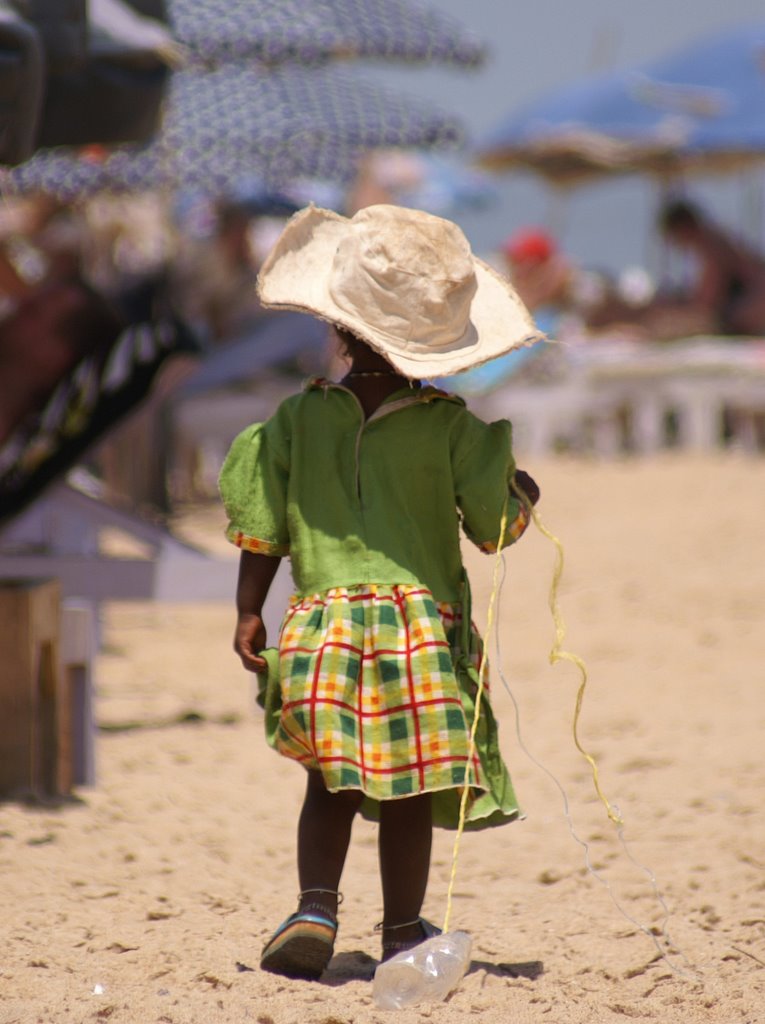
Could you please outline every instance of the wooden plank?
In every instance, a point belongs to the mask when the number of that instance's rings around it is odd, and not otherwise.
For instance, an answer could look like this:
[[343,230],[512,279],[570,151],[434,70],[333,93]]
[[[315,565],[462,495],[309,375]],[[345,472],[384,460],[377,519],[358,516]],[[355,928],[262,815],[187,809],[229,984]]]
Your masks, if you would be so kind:
[[0,588],[0,752],[0,793],[9,794],[28,788],[34,769],[34,693],[30,683],[34,663],[30,632],[30,615],[29,592],[35,581],[8,580]]
[[41,796],[65,795],[71,790],[71,723],[65,711],[69,704],[66,681],[62,677],[59,661],[60,615],[60,587],[57,580],[35,579],[0,580],[0,751],[0,793],[6,796],[32,795]]

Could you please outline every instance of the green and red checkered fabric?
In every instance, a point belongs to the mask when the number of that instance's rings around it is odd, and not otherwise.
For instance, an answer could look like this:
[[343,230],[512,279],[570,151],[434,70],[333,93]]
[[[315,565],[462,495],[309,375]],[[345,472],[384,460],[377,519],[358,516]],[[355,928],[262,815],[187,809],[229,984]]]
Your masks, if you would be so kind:
[[[452,604],[436,603],[426,587],[366,584],[293,599],[285,617],[280,640],[281,717],[275,745],[278,751],[312,769],[321,770],[329,790],[355,788],[378,800],[459,787],[465,782],[470,727],[451,652],[458,644],[460,619]],[[479,789],[486,788],[482,764],[476,755],[468,782]],[[473,644],[472,660],[480,658],[480,642]]]

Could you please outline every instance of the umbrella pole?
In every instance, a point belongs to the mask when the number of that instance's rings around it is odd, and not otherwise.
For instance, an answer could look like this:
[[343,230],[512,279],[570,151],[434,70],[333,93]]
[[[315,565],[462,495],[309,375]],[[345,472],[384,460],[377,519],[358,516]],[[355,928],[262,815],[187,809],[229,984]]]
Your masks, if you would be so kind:
[[567,228],[570,214],[569,195],[569,190],[555,186],[548,191],[548,197],[545,221],[550,233],[557,239],[563,238]]
[[661,282],[669,280],[669,275],[671,263],[671,251],[666,239],[657,230],[658,213],[663,209],[673,196],[684,193],[685,183],[672,174],[662,174],[659,178],[659,203],[654,215],[654,230],[653,235],[657,238],[658,246],[658,262],[657,281]]
[[743,201],[742,215],[744,231],[748,240],[760,250],[765,242],[765,175],[760,167],[744,175],[741,192]]

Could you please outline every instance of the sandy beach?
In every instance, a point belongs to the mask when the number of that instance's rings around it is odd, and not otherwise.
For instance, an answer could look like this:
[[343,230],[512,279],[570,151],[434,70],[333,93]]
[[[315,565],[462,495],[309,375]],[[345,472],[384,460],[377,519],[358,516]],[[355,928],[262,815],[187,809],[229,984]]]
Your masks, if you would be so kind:
[[[702,457],[670,453],[657,458],[610,463],[562,458],[527,467],[542,484],[541,514],[565,545],[566,564],[560,599],[568,631],[565,646],[585,659],[590,674],[580,725],[580,740],[597,760],[603,792],[623,817],[626,851],[594,788],[590,768],[574,744],[572,724],[579,677],[573,665],[547,661],[554,631],[546,601],[555,551],[534,529],[508,554],[499,610],[500,653],[493,652],[492,691],[504,751],[527,818],[520,823],[463,838],[451,925],[473,936],[473,967],[446,1003],[389,1013],[374,1007],[371,980],[380,948],[374,925],[382,917],[374,825],[358,820],[347,866],[336,954],[321,983],[288,981],[259,971],[259,950],[276,925],[294,909],[297,887],[294,859],[295,826],[302,795],[302,771],[267,748],[250,683],[231,650],[234,605],[110,604],[105,610],[102,651],[97,661],[97,785],[59,808],[0,804],[0,928],[4,937],[0,977],[0,1024],[257,1022],[261,1024],[364,1024],[484,1021],[488,1024],[596,1024],[626,1020],[707,1024],[759,1024],[765,1020],[765,848],[762,666],[765,589],[762,555],[765,462],[734,454]],[[452,833],[438,832],[425,915],[441,924],[451,863]],[[184,534],[223,553],[222,510],[216,504],[182,516]],[[483,627],[492,582],[493,558],[468,552],[478,623]],[[556,779],[565,790],[574,837]]]

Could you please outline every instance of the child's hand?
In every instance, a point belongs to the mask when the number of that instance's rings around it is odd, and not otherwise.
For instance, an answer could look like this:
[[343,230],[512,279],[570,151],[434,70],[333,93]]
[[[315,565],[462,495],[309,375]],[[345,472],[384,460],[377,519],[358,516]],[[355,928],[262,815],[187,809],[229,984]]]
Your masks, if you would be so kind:
[[267,640],[265,627],[262,619],[259,615],[242,613],[238,616],[234,640],[234,650],[239,656],[245,669],[254,672],[266,670],[266,661],[259,654],[266,646]]
[[532,505],[536,505],[540,496],[540,489],[535,480],[529,474],[522,470],[517,469],[514,476],[514,482],[517,486],[528,498]]

